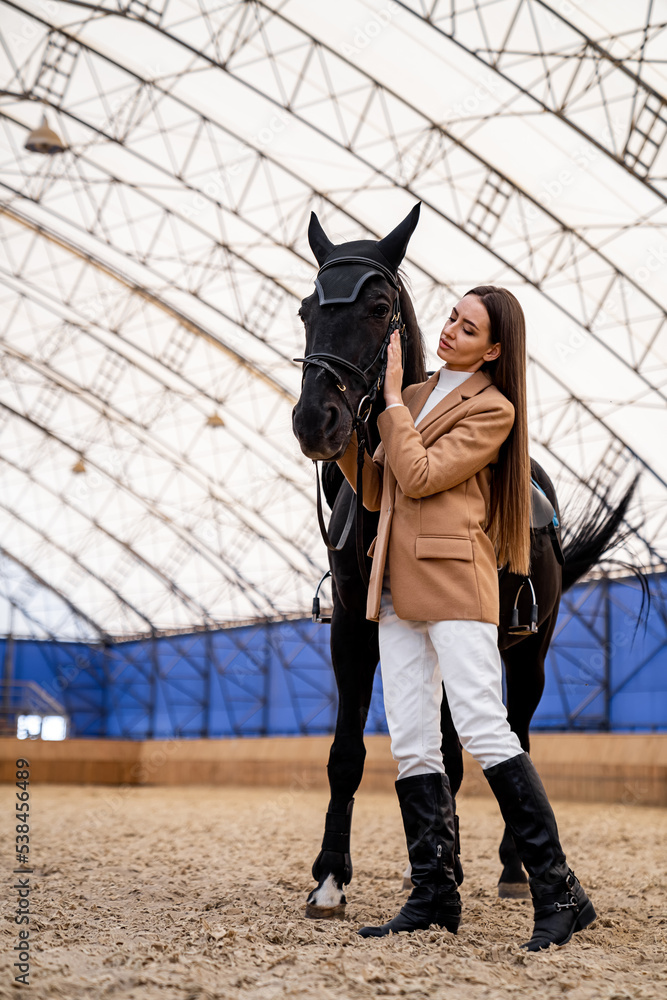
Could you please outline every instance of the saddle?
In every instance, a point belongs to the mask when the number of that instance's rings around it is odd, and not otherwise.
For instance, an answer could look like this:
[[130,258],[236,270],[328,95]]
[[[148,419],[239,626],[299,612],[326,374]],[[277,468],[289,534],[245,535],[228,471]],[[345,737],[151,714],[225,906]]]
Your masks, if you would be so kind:
[[531,508],[530,521],[531,533],[549,533],[557,560],[561,566],[565,563],[558,531],[560,524],[558,516],[553,505],[535,479],[531,477]]
[[531,529],[535,531],[546,528],[551,524],[557,529],[559,526],[559,521],[554,507],[544,492],[534,479],[531,478],[531,512],[530,521]]

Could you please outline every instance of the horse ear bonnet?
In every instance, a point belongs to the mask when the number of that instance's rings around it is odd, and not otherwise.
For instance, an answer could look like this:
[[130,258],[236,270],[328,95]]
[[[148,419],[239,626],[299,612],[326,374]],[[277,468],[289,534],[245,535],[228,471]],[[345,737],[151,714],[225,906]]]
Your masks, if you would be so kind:
[[336,246],[327,237],[315,213],[311,213],[308,235],[310,245],[320,267],[320,271],[315,282],[320,305],[350,303],[355,301],[363,284],[372,276],[381,276],[397,285],[396,274],[405,254],[411,236],[418,222],[421,203],[417,203],[405,219],[388,235],[378,242],[370,240],[353,241]]

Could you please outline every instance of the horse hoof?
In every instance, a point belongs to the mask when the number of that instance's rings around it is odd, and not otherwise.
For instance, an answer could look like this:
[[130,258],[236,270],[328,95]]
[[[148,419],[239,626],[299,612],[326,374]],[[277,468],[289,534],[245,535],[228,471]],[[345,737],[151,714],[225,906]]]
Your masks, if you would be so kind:
[[332,919],[345,917],[346,897],[336,880],[334,874],[330,873],[323,880],[308,896],[306,904],[305,917],[312,919]]
[[410,877],[404,876],[402,884],[402,891],[410,891],[413,887],[413,883]]
[[332,906],[320,906],[311,903],[307,903],[305,913],[305,917],[312,919],[329,919],[342,918],[345,916],[346,904],[342,903]]
[[531,900],[531,895],[528,882],[498,882],[498,898],[520,900]]

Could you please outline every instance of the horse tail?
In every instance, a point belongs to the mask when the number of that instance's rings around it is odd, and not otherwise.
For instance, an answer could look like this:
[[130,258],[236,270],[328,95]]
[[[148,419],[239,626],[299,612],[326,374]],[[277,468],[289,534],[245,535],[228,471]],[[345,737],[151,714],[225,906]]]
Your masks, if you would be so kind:
[[345,478],[344,475],[335,461],[322,462],[322,488],[329,508],[332,509],[336,498]]
[[[633,534],[633,529],[627,526],[623,527],[623,522],[638,482],[638,475],[628,487],[617,506],[612,508],[608,501],[608,490],[600,496],[584,520],[564,539],[563,547],[564,564],[562,570],[562,591],[567,591],[615,545]],[[645,600],[651,602],[647,576],[642,570],[625,563],[620,563],[638,579],[642,592],[642,606],[640,612],[640,620],[643,614]]]

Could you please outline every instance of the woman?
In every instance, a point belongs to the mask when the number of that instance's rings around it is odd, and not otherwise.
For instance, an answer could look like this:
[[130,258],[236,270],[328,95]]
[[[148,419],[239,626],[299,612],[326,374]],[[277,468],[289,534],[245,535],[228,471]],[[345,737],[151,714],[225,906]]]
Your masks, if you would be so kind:
[[[397,788],[412,869],[413,892],[398,914],[383,926],[361,928],[361,936],[378,936],[439,925],[456,934],[462,906],[454,877],[454,823],[452,798],[440,751],[440,707],[443,683],[460,742],[481,765],[529,874],[535,914],[533,937],[523,946],[532,951],[563,943],[595,919],[594,907],[565,861],[553,813],[535,767],[510,728],[501,695],[501,663],[497,645],[499,610],[497,566],[507,564],[511,573],[528,574],[530,553],[529,466],[525,379],[525,321],[519,301],[506,289],[481,285],[462,297],[444,326],[436,353],[446,365],[426,382],[400,391],[403,377],[399,334],[391,336],[384,387],[385,410],[377,420],[382,442],[372,458],[367,454],[363,471],[364,505],[381,512],[377,537],[370,549],[373,559],[366,617],[378,621],[385,706],[393,755],[398,762]],[[354,439],[339,463],[349,482],[356,486],[356,444]]]

